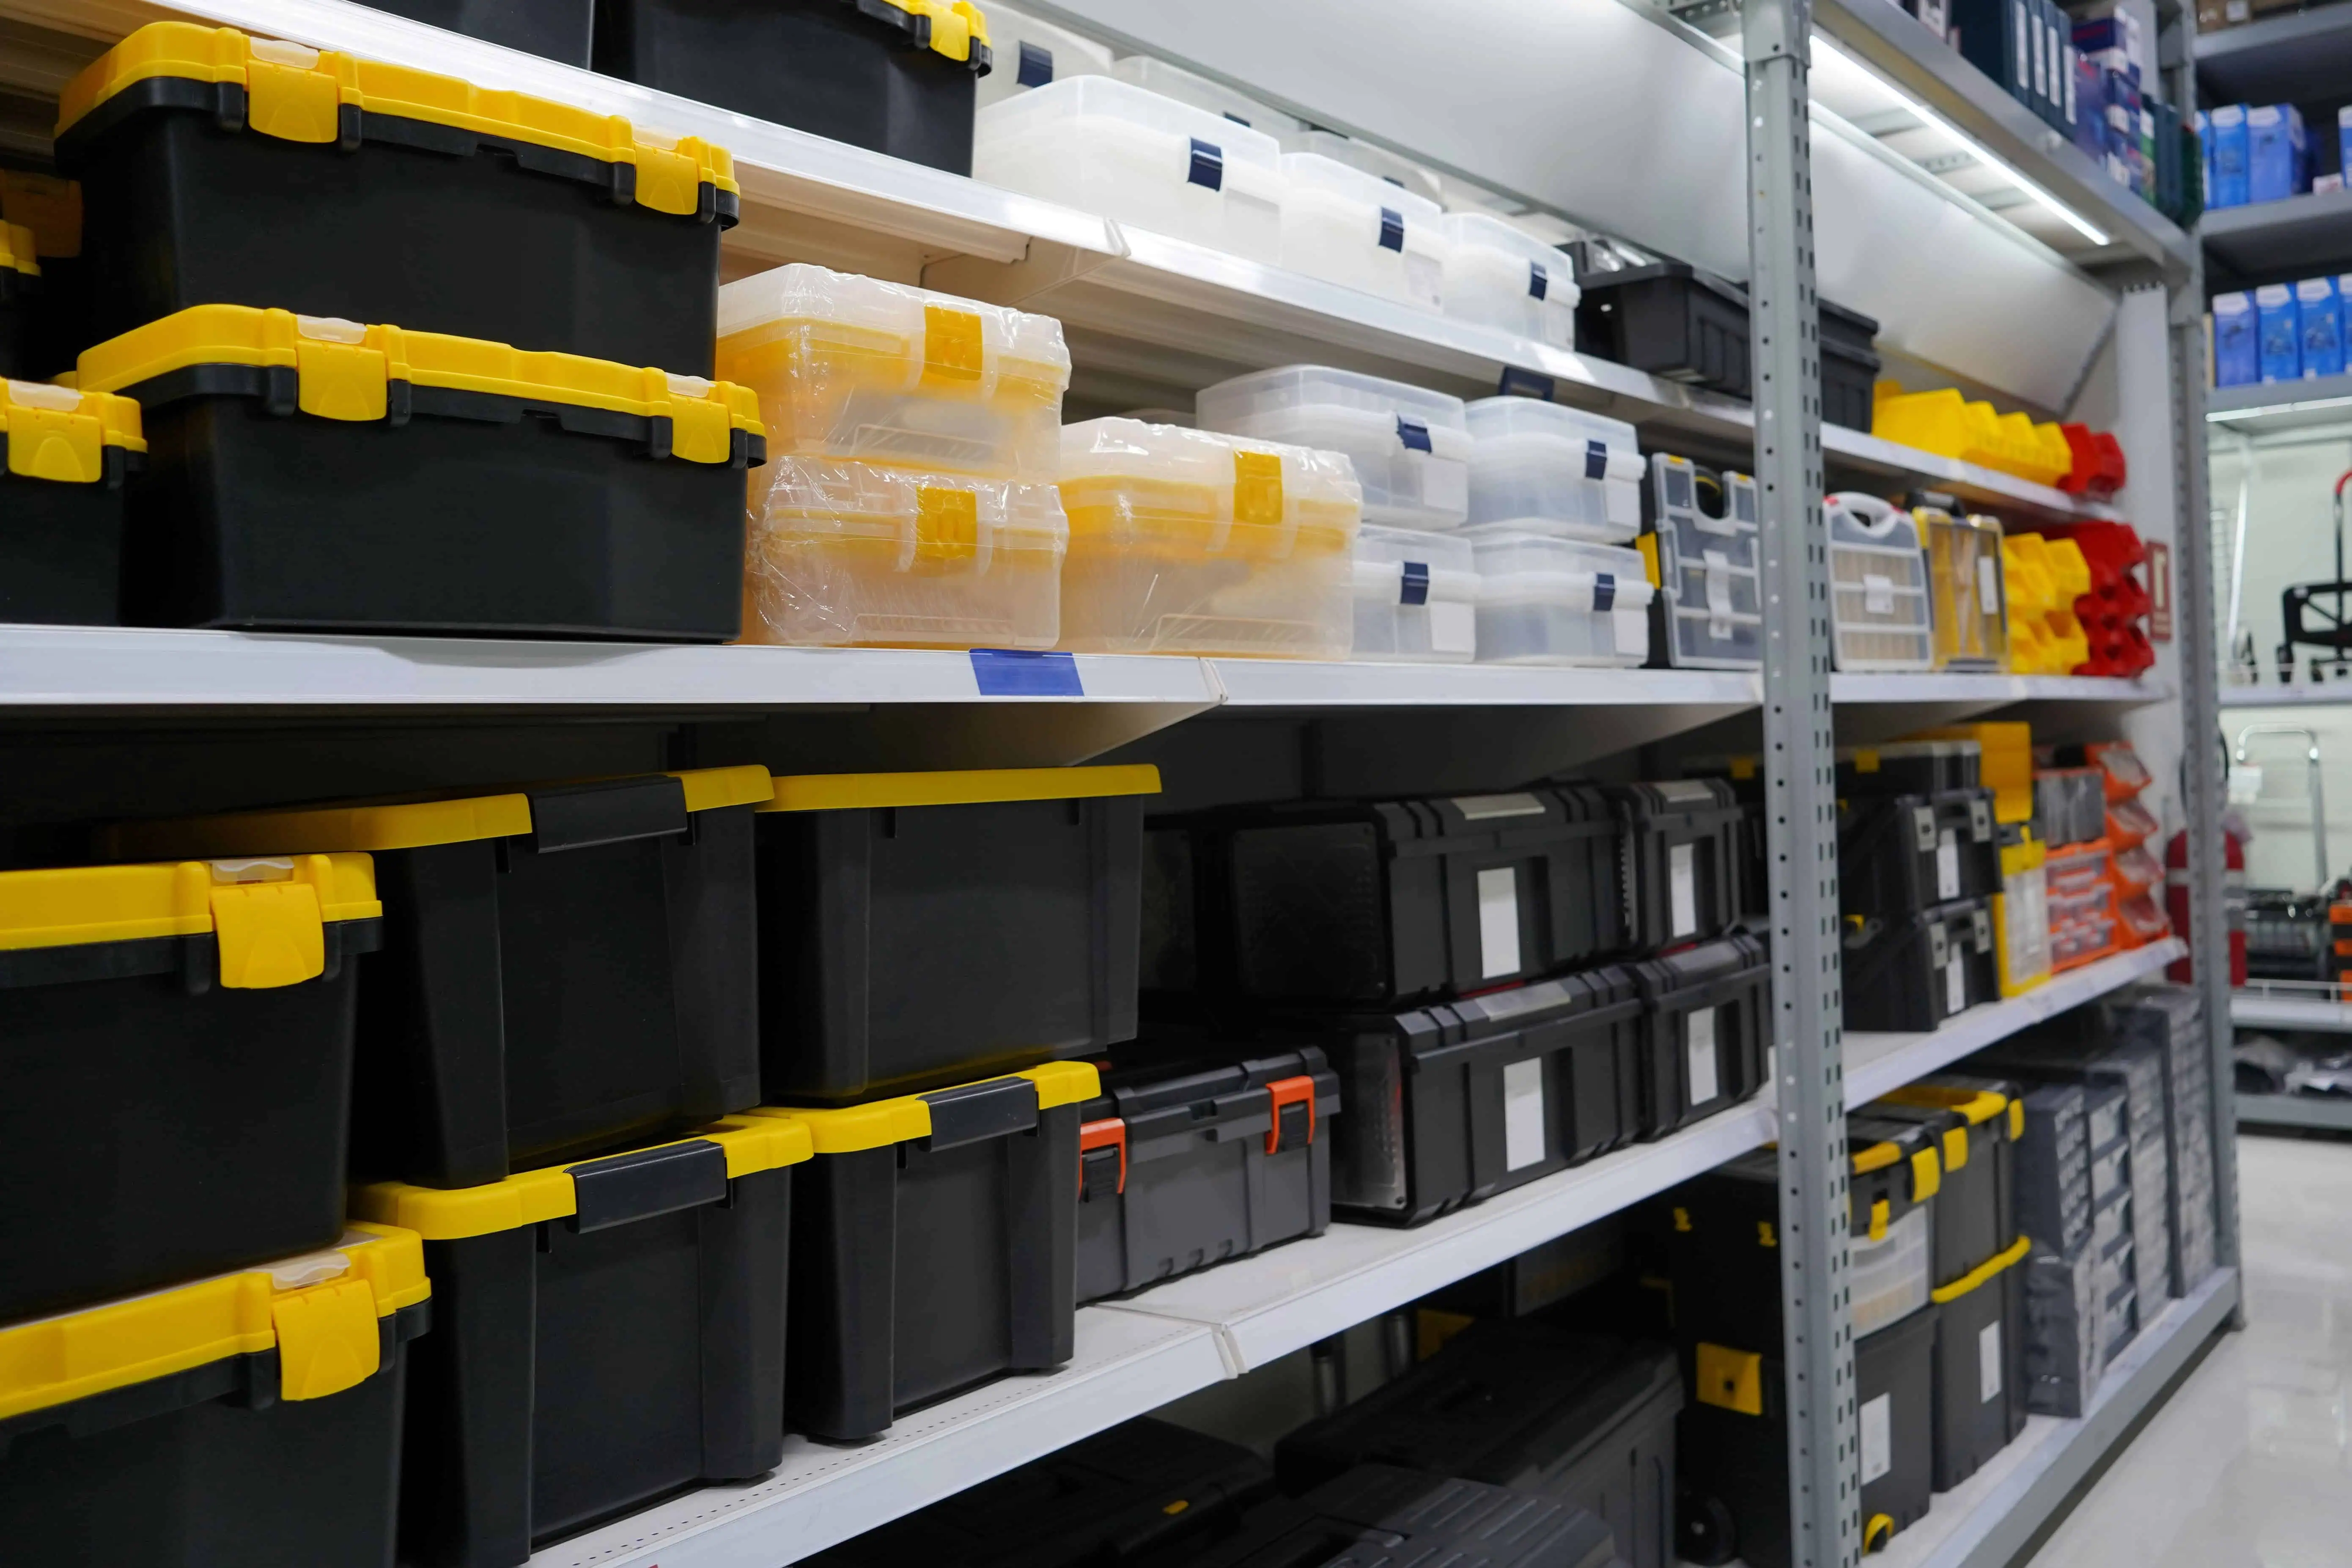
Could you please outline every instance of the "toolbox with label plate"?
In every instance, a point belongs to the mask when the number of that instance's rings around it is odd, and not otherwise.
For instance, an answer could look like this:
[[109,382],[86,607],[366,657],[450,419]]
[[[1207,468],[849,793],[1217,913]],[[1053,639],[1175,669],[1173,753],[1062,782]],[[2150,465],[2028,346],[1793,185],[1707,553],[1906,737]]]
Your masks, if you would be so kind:
[[1766,1075],[1769,964],[1766,943],[1754,936],[1735,934],[1630,964],[1627,970],[1643,997],[1638,1068],[1641,1139],[1654,1139],[1706,1118],[1757,1093]]
[[1623,826],[1630,928],[1627,945],[1635,952],[1653,952],[1681,943],[1717,936],[1731,930],[1748,906],[1742,839],[1755,810],[1741,803],[1731,782],[1718,779],[1683,780],[1602,786]]
[[1886,917],[1843,916],[1843,988],[1844,1026],[1851,1031],[1919,1033],[1932,1030],[1972,1005],[1998,999],[2000,984],[1989,899],[1963,900]]
[[1989,898],[2001,889],[1992,791],[1979,788],[1946,791],[1931,795],[1906,795],[1862,796],[1842,803],[1839,826],[1839,879],[1842,907],[1846,913],[1888,918],[1957,900]]

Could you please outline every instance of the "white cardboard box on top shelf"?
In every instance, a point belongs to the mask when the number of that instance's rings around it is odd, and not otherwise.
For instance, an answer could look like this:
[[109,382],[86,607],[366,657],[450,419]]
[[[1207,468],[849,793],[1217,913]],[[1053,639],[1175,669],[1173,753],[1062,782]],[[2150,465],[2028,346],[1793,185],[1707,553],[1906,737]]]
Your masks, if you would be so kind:
[[1276,264],[1281,252],[1284,182],[1273,137],[1198,107],[1156,94],[1116,77],[1078,76],[1016,94],[980,112],[976,121],[973,174],[979,180],[1249,259]]
[[1076,76],[1112,74],[1113,52],[1105,45],[991,0],[985,13],[992,58],[992,70],[976,80],[976,106],[980,110],[1025,90]]
[[1580,294],[1569,256],[1503,217],[1474,210],[1446,213],[1440,225],[1447,244],[1444,313],[1565,350],[1573,350],[1575,309]]
[[1434,312],[1442,309],[1447,258],[1437,205],[1370,174],[1315,153],[1285,153],[1279,162],[1285,183],[1280,264],[1290,270]]
[[1917,521],[1911,512],[1877,497],[1859,492],[1842,492],[1827,498],[1824,510],[1828,527],[1835,668],[1847,671],[1924,672],[1935,668],[1934,634],[1925,555]]
[[1542,400],[1499,395],[1468,404],[1465,413],[1470,437],[1468,521],[1472,524],[1509,524],[1526,531],[1619,544],[1635,538],[1641,523],[1641,480],[1646,469],[1632,424]]
[[1362,489],[1364,520],[1383,525],[1428,530],[1457,528],[1467,515],[1467,462],[1470,447],[1463,400],[1409,384],[1329,367],[1294,364],[1237,377],[1204,389],[1195,396],[1200,426],[1210,429],[1339,453],[1349,459]]
[[1318,129],[1279,132],[1277,139],[1284,153],[1302,153],[1321,155],[1380,179],[1443,207],[1443,190],[1438,174],[1423,165],[1382,147],[1334,132]]
[[[1653,616],[1654,660],[1674,668],[1753,668],[1760,667],[1762,647],[1759,563],[1759,508],[1755,480],[1748,475],[1704,470],[1679,455],[1653,453],[1644,497],[1646,550],[1654,554],[1660,589]],[[1715,499],[1711,503],[1701,492],[1711,487]]]
[[1373,661],[1467,663],[1476,655],[1480,579],[1471,543],[1460,535],[1364,524],[1358,531],[1354,561],[1354,659]]
[[1477,659],[1484,664],[1638,667],[1648,659],[1652,588],[1641,552],[1631,549],[1533,532],[1504,523],[1465,528],[1458,536],[1470,543],[1478,574]]
[[1113,65],[1113,76],[1160,96],[1181,102],[1223,119],[1275,136],[1305,130],[1304,122],[1296,117],[1276,110],[1234,89],[1149,55],[1133,55],[1118,58]]

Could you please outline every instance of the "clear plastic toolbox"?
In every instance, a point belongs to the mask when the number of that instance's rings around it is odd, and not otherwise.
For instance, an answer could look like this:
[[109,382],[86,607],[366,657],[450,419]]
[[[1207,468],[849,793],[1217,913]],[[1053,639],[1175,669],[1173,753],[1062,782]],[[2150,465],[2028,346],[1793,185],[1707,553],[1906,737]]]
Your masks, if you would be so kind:
[[1063,431],[1061,494],[1071,531],[1063,575],[1061,647],[1070,650],[1341,658],[1349,651],[1353,616],[1353,552],[1362,502],[1348,461],[1336,454],[1121,418],[1104,418],[1067,426]]
[[1284,153],[1279,164],[1285,183],[1280,265],[1293,271],[1435,312],[1442,307],[1446,258],[1439,205],[1381,177],[1318,153]]
[[999,4],[986,6],[986,26],[992,57],[991,71],[976,80],[977,107],[982,109],[1028,89],[1076,76],[1112,74],[1114,56],[1107,46]]
[[1599,665],[1639,667],[1649,652],[1649,613],[1653,592],[1642,555],[1634,550],[1536,533],[1506,523],[1464,529],[1460,537],[1471,544],[1478,574],[1477,655],[1479,662],[1531,665]]
[[1437,175],[1427,167],[1378,145],[1328,130],[1277,130],[1277,140],[1284,153],[1316,153],[1369,174],[1420,198],[1443,205],[1444,190]]
[[1200,427],[1344,454],[1362,489],[1363,516],[1374,523],[1427,530],[1456,527],[1467,518],[1469,439],[1463,400],[1405,384],[1326,366],[1291,365],[1237,377],[1204,389],[1195,398]]
[[1464,416],[1470,439],[1467,521],[1474,524],[1509,524],[1527,531],[1619,544],[1635,538],[1641,523],[1641,481],[1645,470],[1633,425],[1542,400],[1505,395],[1468,404]]
[[1958,515],[1938,507],[1920,507],[1915,511],[1924,531],[1933,602],[1937,668],[1945,668],[2000,669],[2007,663],[2007,619],[2002,562],[2003,528],[1998,517],[1973,513]]
[[1476,654],[1479,576],[1471,543],[1463,536],[1365,525],[1358,531],[1354,559],[1354,658],[1359,660],[1468,663]]
[[1058,639],[1061,572],[1069,531],[1057,489],[1050,484],[1018,484],[818,458],[783,458],[752,472],[745,559],[744,641],[795,645],[1051,648]]
[[1304,131],[1304,122],[1225,85],[1149,55],[1131,55],[1116,59],[1111,70],[1114,77],[1157,95],[1204,110],[1214,117],[1276,137]]
[[1643,491],[1645,554],[1651,556],[1660,591],[1653,615],[1653,663],[1679,668],[1751,668],[1761,667],[1761,626],[1759,569],[1759,510],[1755,480],[1749,476],[1703,468],[1684,458],[1660,452],[1651,457],[1649,481]]
[[972,172],[977,179],[1252,260],[1276,264],[1281,250],[1284,183],[1276,140],[1244,122],[1149,90],[1116,77],[1083,76],[1049,83],[996,104],[978,113]]
[[1572,262],[1563,252],[1501,218],[1482,213],[1462,212],[1444,215],[1440,226],[1448,246],[1443,312],[1452,317],[1498,329],[1563,350],[1575,348],[1575,310],[1580,295]]
[[1881,499],[1859,492],[1839,492],[1823,503],[1829,533],[1835,668],[1850,671],[1927,671],[1935,666],[1935,637],[1930,610],[1926,557],[1921,546],[1919,524],[1910,512]]

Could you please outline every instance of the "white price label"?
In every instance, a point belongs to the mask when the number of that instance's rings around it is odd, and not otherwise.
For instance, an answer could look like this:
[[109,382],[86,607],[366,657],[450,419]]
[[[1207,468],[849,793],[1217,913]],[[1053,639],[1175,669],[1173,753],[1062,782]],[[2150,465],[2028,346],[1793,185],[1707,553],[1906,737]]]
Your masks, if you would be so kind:
[[1476,876],[1481,973],[1482,979],[1512,974],[1521,968],[1518,907],[1515,867],[1502,867],[1479,871]]
[[1670,937],[1696,933],[1698,922],[1696,908],[1695,868],[1695,845],[1684,844],[1670,847],[1669,853]]
[[1865,574],[1863,580],[1866,613],[1877,616],[1893,615],[1895,605],[1893,583],[1889,577],[1874,574]]
[[1538,1058],[1507,1065],[1504,1070],[1506,1170],[1516,1171],[1542,1161],[1546,1153],[1546,1132],[1542,1068],[1543,1059]]
[[1646,659],[1648,651],[1648,615],[1646,609],[1616,608],[1611,612],[1614,651],[1619,658]]
[[2001,1326],[1999,1320],[1986,1325],[1979,1332],[1978,1346],[1980,1403],[1990,1402],[2000,1395],[2003,1390]]
[[1939,834],[1936,854],[1937,892],[1939,900],[1948,900],[1958,899],[1960,895],[1958,848],[1956,830],[1946,829]]
[[1891,1436],[1891,1394],[1883,1394],[1862,1404],[1859,1413],[1862,1484],[1866,1485],[1890,1472],[1892,1468]]
[[2000,580],[1999,564],[1990,554],[1979,556],[1977,567],[1978,614],[1989,616],[2000,602]]
[[1430,647],[1432,653],[1473,653],[1475,647],[1475,605],[1456,602],[1437,602],[1426,605]]
[[1948,959],[1945,968],[1945,981],[1947,992],[1947,1016],[1953,1016],[1964,1011],[1968,1005],[1965,972],[1962,957],[1957,952]]
[[1715,1100],[1720,1091],[1717,1071],[1717,1008],[1693,1010],[1687,1020],[1686,1053],[1688,1108],[1695,1108]]
[[1420,476],[1422,500],[1433,510],[1464,513],[1467,508],[1467,465],[1462,461],[1416,453],[1412,457]]

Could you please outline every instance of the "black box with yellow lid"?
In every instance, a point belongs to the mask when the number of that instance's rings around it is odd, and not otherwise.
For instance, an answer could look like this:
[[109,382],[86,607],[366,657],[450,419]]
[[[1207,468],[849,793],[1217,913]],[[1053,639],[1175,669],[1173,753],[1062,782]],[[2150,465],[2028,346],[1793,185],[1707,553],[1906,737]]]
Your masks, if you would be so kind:
[[608,75],[959,174],[971,174],[977,79],[992,68],[988,32],[982,8],[967,0],[768,0],[749,6],[731,0],[596,0],[594,68]]
[[1933,1386],[1935,1418],[1933,1486],[1940,1493],[1963,1484],[2024,1428],[2031,1386],[2026,1365],[2025,1260],[2032,1246],[2029,1238],[2022,1237],[1959,1279],[1937,1287],[1934,1293],[1937,1315]]
[[1055,1061],[968,1085],[841,1109],[758,1108],[752,1116],[791,1119],[808,1129],[816,1153],[801,1175],[792,1219],[793,1277],[786,1421],[794,1430],[837,1441],[884,1432],[900,1413],[1007,1372],[1052,1370],[1074,1354],[1076,1240],[1081,1114],[1100,1087],[1095,1066]]
[[360,0],[372,7],[582,68],[590,67],[594,0]]
[[435,1291],[435,1334],[420,1347],[412,1373],[400,1516],[400,1562],[411,1568],[513,1568],[541,1543],[688,1485],[757,1477],[781,1462],[785,1388],[784,1321],[793,1171],[811,1154],[807,1131],[789,1120],[723,1118],[689,1138],[452,1191],[385,1183],[353,1189],[353,1208],[363,1216],[419,1233]]
[[[22,379],[40,379],[59,367],[47,364],[42,346],[43,319],[50,307],[34,230],[26,226],[0,217],[0,375]],[[5,201],[0,201],[0,214],[5,214]]]
[[751,807],[772,794],[765,769],[749,766],[520,788],[510,793],[389,803],[345,802],[177,821],[116,825],[105,841],[137,851],[245,856],[272,845],[301,851],[372,850],[386,908],[385,952],[368,968],[361,1014],[353,1171],[439,1188],[473,1186],[551,1160],[611,1151],[745,1109],[759,1099]]
[[133,396],[142,407],[150,458],[131,488],[125,579],[126,614],[146,624],[324,631],[452,632],[714,642],[736,637],[741,611],[744,469],[765,459],[754,395],[745,388],[568,354],[522,352],[498,342],[235,305],[199,305],[90,348],[79,361],[78,386]]
[[1382,1464],[1361,1464],[1297,1499],[1275,1500],[1252,1510],[1234,1536],[1188,1558],[1185,1568],[1618,1568],[1610,1530],[1598,1517],[1565,1503],[1488,1484]]
[[[21,378],[48,380],[70,370],[79,351],[88,343],[89,293],[88,272],[81,255],[81,201],[79,185],[48,170],[0,166],[0,222],[31,231],[34,257],[38,266],[37,309],[32,312],[20,345],[26,357],[25,370],[7,373]],[[11,236],[11,267],[21,272],[24,254]]]
[[342,1229],[359,956],[377,950],[383,925],[373,872],[363,853],[0,872],[0,981],[8,1023],[0,1035],[0,1191],[16,1195],[0,1206],[0,1321],[68,1308],[333,1243]]
[[667,142],[617,118],[391,64],[177,21],[144,26],[82,71],[62,92],[57,134],[58,168],[82,184],[92,343],[192,307],[228,303],[364,320],[705,377],[713,368],[720,229],[735,221],[739,198],[729,154],[695,138]]
[[1638,1134],[1643,1141],[1662,1137],[1755,1096],[1766,1079],[1769,957],[1762,939],[1736,933],[1626,965],[1643,1003],[1637,1078],[1640,1092]]
[[1136,1035],[1139,912],[1139,871],[1145,801],[1160,787],[1156,767],[1117,766],[782,777],[754,816],[761,922],[761,1071],[766,1098],[779,1103],[841,1104],[966,1082],[1052,1059],[1098,1052]]
[[10,379],[0,383],[0,433],[5,433],[5,466],[0,472],[0,621],[42,624],[120,625],[128,484],[146,454],[138,405],[130,398]]
[[436,1315],[418,1237],[403,1230],[359,1223],[315,1251],[57,1316],[0,1327],[0,1531],[10,1563],[96,1568],[194,1568],[230,1563],[393,1568],[404,1402],[409,1363]]
[[2011,1080],[1942,1073],[1905,1085],[1864,1108],[1875,1119],[1920,1124],[1935,1138],[1942,1166],[1942,1184],[1935,1216],[1934,1277],[1938,1287],[1953,1283],[2013,1246],[2017,1238],[2014,1162],[2017,1142],[2024,1135],[2026,1112],[2019,1084]]
[[1847,914],[1841,917],[1843,1026],[1853,1031],[1927,1033],[1972,1005],[1999,999],[1999,969],[1990,898],[1974,898],[1880,915]]
[[1982,745],[1975,739],[1951,738],[1898,741],[1869,746],[1840,747],[1835,753],[1835,784],[1842,799],[1894,794],[1934,795],[1949,790],[1977,788],[1980,783]]

